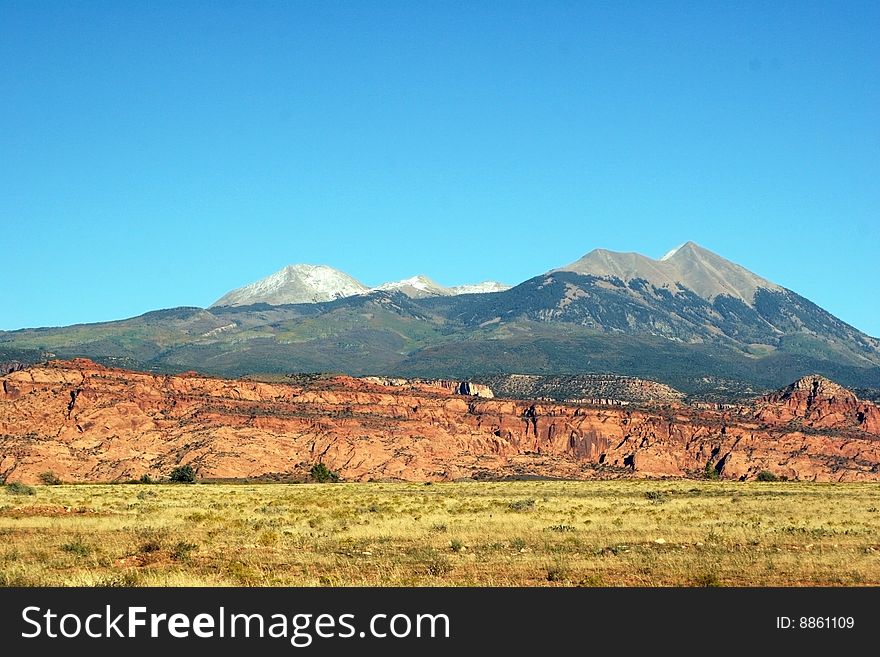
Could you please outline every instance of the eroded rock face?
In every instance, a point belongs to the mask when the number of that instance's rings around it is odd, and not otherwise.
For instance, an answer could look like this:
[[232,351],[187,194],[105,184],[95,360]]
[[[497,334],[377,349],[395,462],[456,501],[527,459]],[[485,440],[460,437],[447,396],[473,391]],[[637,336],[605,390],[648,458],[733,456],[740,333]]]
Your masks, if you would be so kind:
[[762,469],[792,478],[829,481],[880,480],[880,429],[876,426],[877,406],[846,397],[842,388],[826,403],[827,385],[814,395],[812,385],[761,399],[755,407],[734,407],[714,410],[667,404],[654,409],[483,398],[456,386],[423,382],[391,383],[344,377],[318,377],[285,384],[188,376],[163,376],[105,368],[83,359],[24,369],[0,377],[0,476],[12,481],[36,482],[40,473],[51,470],[64,481],[114,481],[167,474],[175,465],[192,464],[200,478],[304,478],[312,464],[321,460],[347,480],[443,480],[530,475],[571,478],[631,476],[703,476],[708,464],[727,478],[754,478]]
[[412,379],[389,377],[368,376],[358,379],[366,382],[387,387],[404,388],[427,392],[431,392],[438,389],[456,394],[486,398],[494,398],[493,391],[489,386],[468,381],[463,381],[432,379]]
[[880,409],[873,403],[859,400],[853,392],[819,375],[804,377],[784,388],[762,398],[758,402],[758,416],[761,420],[776,423],[798,423],[813,429],[838,429],[843,430],[854,429],[880,435]]
[[485,385],[475,383],[468,381],[460,382],[456,391],[456,393],[463,395],[475,396],[490,399],[495,397],[490,387]]
[[685,397],[683,393],[667,385],[645,379],[611,374],[546,375],[507,374],[482,377],[477,379],[490,386],[496,396],[511,398],[547,399],[551,400],[598,405],[626,405],[632,403],[664,402],[673,403],[681,402]]
[[0,375],[4,375],[27,368],[24,363],[17,361],[7,361],[5,362],[0,362]]

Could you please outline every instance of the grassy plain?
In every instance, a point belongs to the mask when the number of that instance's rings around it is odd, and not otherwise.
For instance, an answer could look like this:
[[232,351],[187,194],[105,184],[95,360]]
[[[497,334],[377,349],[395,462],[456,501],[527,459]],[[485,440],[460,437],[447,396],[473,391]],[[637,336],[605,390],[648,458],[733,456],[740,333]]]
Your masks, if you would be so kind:
[[197,585],[394,586],[716,586],[880,585],[880,488],[875,484],[753,483],[625,480],[593,482],[522,482],[415,484],[291,484],[66,485],[34,487],[33,496],[0,487],[0,585],[127,586]]

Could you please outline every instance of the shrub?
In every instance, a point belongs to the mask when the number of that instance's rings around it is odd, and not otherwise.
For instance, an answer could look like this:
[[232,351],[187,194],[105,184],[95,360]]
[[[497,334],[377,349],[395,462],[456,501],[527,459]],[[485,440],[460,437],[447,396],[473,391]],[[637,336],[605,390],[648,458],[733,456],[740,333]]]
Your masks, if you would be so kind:
[[548,582],[561,582],[567,579],[569,573],[567,567],[563,564],[557,562],[547,567],[547,573],[546,577]]
[[460,552],[464,547],[462,541],[458,539],[452,539],[450,543],[450,547],[453,552]]
[[757,476],[757,481],[766,482],[775,482],[781,479],[775,474],[766,470],[762,470]]
[[597,573],[593,573],[584,576],[578,583],[577,586],[582,587],[601,587],[605,586],[604,579],[601,574]]
[[432,576],[439,577],[453,571],[453,566],[446,558],[439,555],[433,555],[425,561],[425,565],[427,573]]
[[61,550],[79,556],[86,556],[91,553],[92,547],[78,538],[70,542],[61,545]]
[[145,473],[140,477],[141,478],[137,481],[142,484],[154,484],[155,482],[150,475]]
[[704,588],[713,588],[723,586],[717,574],[713,572],[706,572],[697,577],[694,582],[694,586]]
[[59,485],[62,483],[60,479],[54,472],[50,471],[46,471],[39,474],[39,478],[41,482],[45,485]]
[[26,485],[19,482],[15,482],[6,486],[7,493],[15,495],[35,495],[35,490],[31,487]]
[[516,501],[508,503],[507,508],[513,511],[530,511],[534,509],[536,501],[530,498]]
[[706,465],[704,475],[705,479],[712,480],[720,480],[720,475],[713,461],[709,460]]
[[310,473],[311,478],[318,483],[325,483],[329,482],[333,483],[339,481],[339,477],[338,474],[330,470],[322,461],[312,466]]
[[172,549],[171,554],[172,559],[176,561],[188,561],[192,552],[196,550],[198,546],[193,543],[183,541],[179,541]]
[[170,474],[170,479],[172,482],[185,483],[192,483],[196,480],[194,469],[189,465],[182,465],[184,466],[179,466],[173,469]]
[[645,498],[653,502],[662,503],[668,500],[667,496],[663,493],[659,491],[647,491],[645,494]]
[[524,550],[526,547],[526,541],[520,537],[515,537],[510,543],[511,548],[518,551]]

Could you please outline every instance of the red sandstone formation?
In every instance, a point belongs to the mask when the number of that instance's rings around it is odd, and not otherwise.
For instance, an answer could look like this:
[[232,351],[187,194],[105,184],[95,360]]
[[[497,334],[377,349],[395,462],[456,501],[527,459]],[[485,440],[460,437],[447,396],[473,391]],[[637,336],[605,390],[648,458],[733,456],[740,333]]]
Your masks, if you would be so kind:
[[387,387],[407,388],[416,390],[431,391],[436,388],[450,393],[494,399],[493,391],[487,386],[468,381],[458,381],[431,379],[411,379],[386,377],[366,376],[359,380]]
[[790,478],[829,481],[880,480],[880,409],[830,382],[810,377],[751,406],[701,410],[679,404],[639,408],[493,399],[456,394],[468,389],[429,382],[396,383],[345,377],[317,378],[285,384],[211,378],[195,375],[165,376],[105,368],[85,359],[28,368],[0,377],[0,479],[35,483],[42,472],[51,471],[65,481],[121,481],[147,474],[158,478],[179,464],[191,464],[201,479],[234,478],[303,479],[313,463],[322,461],[347,480],[444,480],[532,475],[581,479],[614,476],[704,476],[708,464],[726,478],[749,479],[765,469]]
[[873,403],[859,400],[854,393],[828,379],[818,375],[811,375],[800,379],[787,387],[764,397],[758,403],[758,415],[760,419],[777,424],[799,422],[804,426],[817,429],[855,429],[874,434],[880,434],[880,409]]

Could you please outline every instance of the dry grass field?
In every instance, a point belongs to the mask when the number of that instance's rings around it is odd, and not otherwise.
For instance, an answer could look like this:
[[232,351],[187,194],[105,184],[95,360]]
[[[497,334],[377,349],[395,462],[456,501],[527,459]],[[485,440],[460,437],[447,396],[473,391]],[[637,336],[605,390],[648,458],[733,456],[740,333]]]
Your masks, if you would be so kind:
[[293,586],[721,586],[880,585],[880,488],[875,484],[752,483],[626,480],[593,482],[521,482],[417,484],[205,484],[36,486],[31,495],[8,486],[0,488],[0,585],[127,586],[204,585]]

